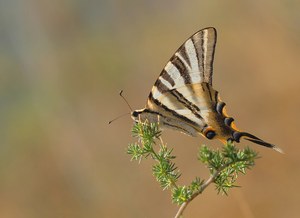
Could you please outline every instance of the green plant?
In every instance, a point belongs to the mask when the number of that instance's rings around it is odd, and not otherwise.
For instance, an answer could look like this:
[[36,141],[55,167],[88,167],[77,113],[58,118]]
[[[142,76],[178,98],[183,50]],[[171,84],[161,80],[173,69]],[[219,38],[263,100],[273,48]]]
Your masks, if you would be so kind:
[[181,175],[178,170],[173,161],[176,157],[172,154],[173,150],[168,148],[163,142],[161,138],[161,132],[157,123],[150,123],[146,121],[145,123],[139,122],[134,125],[132,131],[133,136],[138,139],[136,143],[130,144],[127,149],[127,153],[131,156],[131,160],[138,160],[140,163],[143,158],[152,158],[155,162],[152,168],[153,175],[159,183],[162,188],[171,190],[173,203],[177,203],[180,207],[175,217],[181,217],[186,207],[189,203],[191,201],[205,190],[207,186],[214,183],[218,194],[221,193],[227,195],[229,188],[238,187],[235,183],[239,174],[245,174],[247,169],[249,169],[254,166],[256,157],[257,159],[259,154],[249,148],[239,149],[232,143],[228,142],[221,150],[214,150],[204,145],[200,147],[198,154],[198,158],[209,170],[211,176],[207,179],[196,178],[188,185],[179,185],[178,180]]

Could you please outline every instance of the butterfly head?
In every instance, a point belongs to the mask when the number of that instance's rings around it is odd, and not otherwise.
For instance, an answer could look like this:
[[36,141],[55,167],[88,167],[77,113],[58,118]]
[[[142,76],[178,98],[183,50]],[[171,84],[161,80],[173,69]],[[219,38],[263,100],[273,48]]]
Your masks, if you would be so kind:
[[140,115],[142,114],[142,110],[135,110],[131,112],[131,117],[136,123],[140,121]]
[[145,122],[146,120],[150,122],[151,123],[157,123],[158,121],[158,117],[156,113],[155,115],[155,112],[148,109],[139,109],[141,110],[136,110],[132,111],[131,116],[131,117],[136,123],[139,122]]

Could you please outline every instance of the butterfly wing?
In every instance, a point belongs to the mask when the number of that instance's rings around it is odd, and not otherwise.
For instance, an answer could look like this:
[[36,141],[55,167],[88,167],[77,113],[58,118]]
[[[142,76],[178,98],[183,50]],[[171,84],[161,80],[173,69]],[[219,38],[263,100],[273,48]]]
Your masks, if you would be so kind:
[[172,117],[176,120],[184,122],[196,127],[198,131],[204,128],[206,124],[199,112],[200,108],[198,107],[203,107],[209,109],[210,104],[208,103],[206,94],[203,94],[204,91],[203,84],[212,85],[213,64],[215,47],[217,36],[215,28],[210,27],[199,31],[194,34],[184,42],[184,43],[175,53],[168,62],[155,83],[149,96],[147,103],[146,108],[158,112],[166,117]]
[[[210,27],[199,31],[194,34],[184,42],[184,43],[175,53],[168,62],[155,83],[151,93],[156,97],[161,94],[171,89],[175,89],[183,86],[187,84],[193,84],[205,82],[212,85],[213,62],[214,58],[215,48],[217,36],[215,28]],[[155,92],[158,90],[160,93]]]

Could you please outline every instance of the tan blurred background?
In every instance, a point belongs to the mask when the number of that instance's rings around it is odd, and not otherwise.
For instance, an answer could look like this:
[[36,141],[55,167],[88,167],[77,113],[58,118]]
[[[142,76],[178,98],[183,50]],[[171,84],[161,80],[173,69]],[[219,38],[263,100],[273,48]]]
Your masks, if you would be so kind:
[[[299,131],[300,91],[300,2],[295,0],[240,1],[236,0],[184,1],[165,1],[79,0],[75,1],[1,0],[0,5],[0,135],[0,217],[10,218],[101,217],[173,217],[178,207],[171,203],[170,192],[161,190],[151,174],[151,160],[145,161],[139,165],[126,154],[127,143],[134,141],[131,137],[132,120],[128,116],[108,125],[109,120],[129,110],[117,93],[123,89],[133,108],[142,108],[152,85],[167,61],[184,40],[196,31],[207,26],[215,26],[219,32],[214,69],[214,87],[221,92],[223,100],[227,103],[229,114],[236,118],[239,127],[279,146],[285,151],[285,155],[251,144],[263,157],[257,161],[257,166],[245,176],[239,178],[238,183],[243,188],[231,190],[228,197],[218,196],[212,185],[186,209],[186,217],[265,217],[299,217],[300,173],[300,135]],[[207,179],[208,173],[195,159],[199,145],[203,143],[217,147],[221,144],[200,138],[191,138],[177,132],[166,131],[163,136],[178,157],[175,161],[183,173],[180,184],[187,184],[197,175]]]

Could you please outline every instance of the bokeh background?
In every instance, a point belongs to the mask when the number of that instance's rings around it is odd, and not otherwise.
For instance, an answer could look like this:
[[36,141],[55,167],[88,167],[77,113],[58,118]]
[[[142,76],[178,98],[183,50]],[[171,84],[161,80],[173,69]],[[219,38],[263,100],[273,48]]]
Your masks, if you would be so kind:
[[[10,218],[85,217],[174,217],[178,207],[171,203],[170,192],[161,190],[151,174],[151,159],[138,164],[131,161],[126,152],[127,143],[134,141],[130,134],[132,123],[129,115],[109,125],[108,121],[129,110],[117,93],[122,89],[133,108],[142,108],[156,78],[172,54],[186,38],[198,30],[212,25],[218,29],[218,40],[214,68],[214,87],[221,92],[222,98],[227,104],[229,114],[234,116],[239,127],[280,146],[285,152],[285,156],[257,145],[250,145],[262,155],[253,171],[237,179],[242,188],[231,190],[228,196],[218,196],[212,185],[186,209],[186,217],[270,217],[275,218],[300,216],[299,200],[300,190],[300,136],[299,132],[300,90],[300,2],[296,0],[239,1],[235,0],[186,1],[170,0],[165,1],[79,0],[74,1],[0,0],[0,217]],[[197,162],[196,154],[199,146],[204,143],[216,147],[221,146],[219,142],[209,141],[200,137],[192,138],[174,131],[165,131],[163,137],[177,156],[176,162],[182,173],[181,184],[188,184],[196,175],[207,179],[208,171]]]

